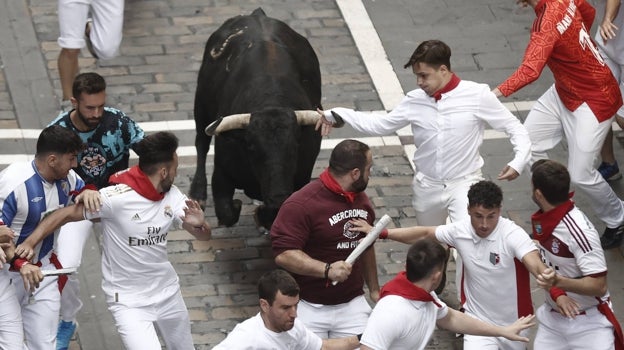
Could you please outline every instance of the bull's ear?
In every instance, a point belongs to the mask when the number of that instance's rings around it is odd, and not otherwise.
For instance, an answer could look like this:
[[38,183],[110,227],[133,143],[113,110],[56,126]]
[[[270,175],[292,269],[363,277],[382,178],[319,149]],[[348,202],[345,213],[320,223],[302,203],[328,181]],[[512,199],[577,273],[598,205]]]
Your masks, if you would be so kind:
[[331,111],[331,113],[335,120],[335,122],[332,127],[339,128],[343,127],[345,123],[343,119],[340,115],[333,111]]
[[205,133],[209,136],[213,136],[217,134],[216,131],[218,127],[221,123],[223,121],[223,117],[221,117],[219,118],[210,124],[205,128]]

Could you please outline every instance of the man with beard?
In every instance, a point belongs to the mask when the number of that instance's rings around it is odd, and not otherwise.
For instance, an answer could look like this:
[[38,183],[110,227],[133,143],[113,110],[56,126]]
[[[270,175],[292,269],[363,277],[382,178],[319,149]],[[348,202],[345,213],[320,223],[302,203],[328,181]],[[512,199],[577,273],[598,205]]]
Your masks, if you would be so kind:
[[[71,110],[60,114],[50,125],[59,125],[75,132],[86,145],[86,149],[78,154],[78,166],[74,169],[91,189],[100,189],[108,186],[108,178],[116,172],[128,168],[130,149],[145,136],[143,130],[120,110],[105,106],[106,98],[106,83],[103,77],[96,73],[90,72],[80,74],[75,78],[72,87],[73,96],[70,100],[73,106]],[[62,291],[60,320],[57,336],[57,350],[66,350],[77,325],[76,317],[82,305],[79,295],[79,281],[76,275],[72,273]],[[69,224],[61,228],[58,239],[58,258],[63,267],[79,267],[83,249],[91,231],[92,223],[86,219],[85,221]]]
[[301,289],[301,300],[298,311],[301,319],[306,326],[322,338],[339,338],[363,333],[371,309],[364,296],[363,286],[366,281],[372,301],[377,301],[379,297],[379,288],[374,247],[369,247],[355,263],[349,264],[345,260],[365,234],[351,230],[350,220],[360,218],[371,224],[376,220],[373,208],[365,192],[373,159],[368,145],[355,140],[343,140],[332,150],[328,167],[318,178],[291,195],[282,205],[271,230],[272,247],[276,264],[293,273]]
[[177,174],[178,160],[176,152],[178,145],[178,138],[170,132],[157,132],[146,137],[136,145],[135,150],[139,156],[139,165],[112,175],[110,181],[116,185],[103,188],[99,191],[101,203],[99,210],[87,210],[79,195],[76,199],[78,204],[56,211],[45,218],[28,239],[16,248],[16,254],[26,258],[32,256],[32,246],[49,232],[67,222],[84,220],[101,221],[103,234],[102,287],[109,307],[126,350],[161,349],[159,334],[168,349],[190,350],[194,348],[188,312],[181,293],[178,276],[167,257],[167,235],[171,228],[180,227],[192,234],[199,240],[210,240],[211,229],[198,202],[189,199],[172,183]]
[[[519,318],[533,314],[529,276],[529,272],[537,277],[541,276],[546,288],[554,279],[547,274],[553,272],[542,262],[537,248],[527,233],[512,221],[501,216],[503,195],[501,188],[491,181],[481,181],[472,185],[468,192],[468,219],[441,226],[418,226],[390,229],[381,233],[380,237],[411,244],[423,238],[429,238],[456,248],[464,263],[464,270],[461,294],[462,305],[467,315],[498,326],[505,326],[513,323]],[[463,350],[495,349],[508,350],[526,350],[526,344],[499,336],[480,336],[465,333]],[[352,229],[369,233],[371,226],[362,220],[354,220]]]
[[293,277],[287,271],[277,269],[266,273],[260,279],[258,283],[258,293],[260,305],[260,311],[256,316],[252,317],[237,325],[228,335],[226,339],[216,346],[213,350],[241,350],[288,349],[307,350],[354,349],[359,346],[358,337],[354,336],[337,339],[321,339],[297,319],[297,307],[299,300],[300,289]]

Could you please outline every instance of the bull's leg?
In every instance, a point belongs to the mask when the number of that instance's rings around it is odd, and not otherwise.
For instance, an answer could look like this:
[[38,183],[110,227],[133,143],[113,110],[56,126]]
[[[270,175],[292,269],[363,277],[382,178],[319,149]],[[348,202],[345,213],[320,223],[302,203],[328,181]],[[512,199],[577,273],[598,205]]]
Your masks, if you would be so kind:
[[204,208],[207,197],[207,186],[206,169],[205,171],[207,154],[210,147],[211,137],[203,135],[196,134],[195,142],[196,152],[197,153],[196,170],[191,183],[189,197],[199,201],[200,205]]
[[211,185],[215,211],[219,225],[232,226],[238,222],[239,220],[242,204],[241,200],[237,199],[233,200],[235,188],[233,184],[218,167],[215,163],[212,178],[212,185]]

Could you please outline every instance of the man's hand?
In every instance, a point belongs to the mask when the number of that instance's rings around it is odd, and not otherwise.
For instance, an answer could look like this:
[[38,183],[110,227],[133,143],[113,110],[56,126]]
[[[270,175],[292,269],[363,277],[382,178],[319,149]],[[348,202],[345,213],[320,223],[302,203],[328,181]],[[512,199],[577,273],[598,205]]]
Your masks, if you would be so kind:
[[34,247],[24,241],[15,248],[15,254],[22,258],[26,259],[27,260],[31,260],[34,256]]
[[196,200],[187,199],[185,203],[186,203],[186,208],[184,208],[184,216],[181,218],[183,222],[187,224],[195,227],[202,226],[205,221],[204,213],[200,206],[199,202],[195,201]]
[[1,226],[0,224],[0,243],[6,243],[11,242],[13,241],[15,237],[15,233],[11,228],[7,226],[2,224]]
[[519,173],[514,169],[508,165],[506,165],[501,171],[498,175],[497,179],[500,180],[506,180],[510,181],[515,179],[519,177]]
[[563,315],[573,320],[579,313],[580,306],[575,300],[566,295],[560,295],[556,300],[557,307],[559,312]]
[[615,25],[607,18],[605,18],[601,24],[600,23],[599,30],[600,34],[603,40],[603,44],[606,44],[608,40],[614,39],[616,35],[619,28]]
[[328,136],[331,131],[333,127],[333,124],[325,118],[324,113],[324,111],[318,108],[317,109],[318,114],[319,113],[320,117],[316,124],[315,129],[315,130],[319,130],[320,127],[321,136]]
[[101,199],[99,191],[86,189],[76,196],[75,201],[76,204],[82,202],[86,210],[92,213],[95,213],[99,211],[101,206]]
[[367,234],[371,231],[373,227],[365,220],[364,220],[360,218],[356,219],[353,219],[348,222],[353,226],[348,230],[353,232],[358,231]]
[[520,318],[512,324],[504,327],[502,327],[501,337],[502,336],[510,340],[515,341],[529,342],[529,338],[520,336],[520,332],[535,325],[534,321],[535,317],[534,315],[529,315]]
[[0,243],[0,270],[3,269],[3,264],[4,264],[11,261],[15,255],[15,246],[12,240],[11,242],[4,243]]
[[539,287],[548,290],[552,287],[556,285],[557,280],[557,276],[554,269],[550,268],[546,268],[542,273],[537,276],[536,281]]
[[380,297],[380,291],[378,290],[374,291],[370,291],[369,295],[371,300],[376,303],[377,303]]
[[40,268],[37,266],[29,263],[25,263],[20,269],[20,273],[23,279],[24,284],[24,288],[32,293],[35,289],[39,287],[39,283],[43,280],[43,275]]
[[331,281],[343,282],[348,278],[351,273],[352,269],[352,265],[346,262],[341,260],[342,261],[337,261],[331,264],[328,272],[328,276]]

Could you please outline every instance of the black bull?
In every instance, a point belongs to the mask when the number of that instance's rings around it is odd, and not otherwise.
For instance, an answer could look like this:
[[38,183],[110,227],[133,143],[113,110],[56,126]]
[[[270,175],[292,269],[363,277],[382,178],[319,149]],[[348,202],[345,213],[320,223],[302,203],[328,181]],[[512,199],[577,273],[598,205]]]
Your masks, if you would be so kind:
[[[321,136],[314,128],[314,110],[321,107],[321,77],[317,56],[308,41],[281,21],[266,16],[262,9],[257,9],[250,15],[230,18],[208,39],[198,77],[194,111],[196,130],[197,165],[189,196],[204,202],[207,197],[205,164],[212,137],[206,134],[216,134],[214,164],[211,187],[216,214],[220,225],[232,226],[239,221],[242,201],[233,199],[235,189],[242,189],[248,197],[263,201],[255,214],[256,224],[269,229],[282,203],[289,195],[309,182],[315,161],[320,149]],[[294,112],[305,110],[309,113],[298,113]]]

